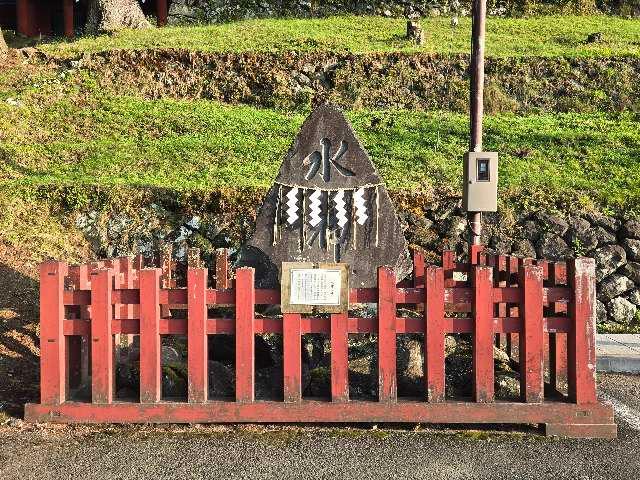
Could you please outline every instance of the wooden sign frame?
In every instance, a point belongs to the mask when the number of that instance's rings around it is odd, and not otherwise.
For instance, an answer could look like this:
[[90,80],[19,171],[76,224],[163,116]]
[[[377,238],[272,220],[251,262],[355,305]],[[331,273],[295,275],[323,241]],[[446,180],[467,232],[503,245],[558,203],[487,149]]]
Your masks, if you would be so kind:
[[[281,268],[281,275],[280,279],[281,291],[281,313],[344,313],[348,311],[349,305],[349,277],[350,269],[348,264],[342,263],[315,263],[293,262],[283,262]],[[291,278],[293,270],[301,270],[303,269],[334,270],[339,270],[340,274],[340,299],[338,305],[332,305],[320,304],[316,305],[310,304],[294,304],[290,303],[291,295]]]

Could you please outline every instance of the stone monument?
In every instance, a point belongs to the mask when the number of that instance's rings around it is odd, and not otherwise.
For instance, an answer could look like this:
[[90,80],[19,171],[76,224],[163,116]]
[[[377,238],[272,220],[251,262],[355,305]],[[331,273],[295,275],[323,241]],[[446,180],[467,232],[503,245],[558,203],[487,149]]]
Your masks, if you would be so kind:
[[278,176],[269,191],[257,216],[256,230],[238,263],[256,267],[259,286],[273,286],[277,281],[281,262],[336,262],[349,264],[352,288],[375,287],[377,282],[377,267],[386,265],[394,268],[398,282],[411,272],[411,265],[403,232],[385,186],[351,126],[340,110],[333,106],[325,104],[315,109],[306,120],[282,164]]

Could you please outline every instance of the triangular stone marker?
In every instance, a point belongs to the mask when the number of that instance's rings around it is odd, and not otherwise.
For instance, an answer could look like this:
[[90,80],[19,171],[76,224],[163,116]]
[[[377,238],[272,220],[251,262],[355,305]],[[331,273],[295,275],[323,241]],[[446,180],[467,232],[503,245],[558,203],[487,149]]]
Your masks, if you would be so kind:
[[[377,268],[384,265],[394,268],[398,282],[411,272],[407,244],[390,198],[379,175],[348,121],[339,109],[330,105],[324,105],[315,109],[306,120],[282,164],[274,184],[269,191],[258,214],[255,232],[248,245],[257,251],[244,253],[240,263],[251,265],[257,263],[258,277],[276,277],[282,262],[341,262],[349,264],[351,270],[350,279],[352,287],[375,287],[377,283]],[[272,284],[274,280],[263,279],[262,284]]]

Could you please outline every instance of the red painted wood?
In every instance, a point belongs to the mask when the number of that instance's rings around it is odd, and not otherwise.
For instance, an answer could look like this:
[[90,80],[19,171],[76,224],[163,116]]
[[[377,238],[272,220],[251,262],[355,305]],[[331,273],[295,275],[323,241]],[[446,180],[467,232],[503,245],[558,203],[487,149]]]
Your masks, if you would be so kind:
[[567,334],[554,332],[549,334],[549,365],[550,385],[556,390],[560,390],[560,387],[567,382]]
[[595,260],[588,258],[579,258],[568,262],[568,282],[574,293],[574,300],[569,305],[569,314],[572,321],[573,327],[567,338],[568,362],[568,388],[569,398],[579,404],[597,403],[595,378],[596,372],[595,339],[595,325],[596,321],[595,298],[596,281],[595,276]]
[[493,325],[493,304],[491,296],[492,282],[492,268],[484,266],[475,266],[471,273],[472,277],[474,292],[473,312],[474,316],[473,329],[473,394],[475,402],[492,402],[494,395],[494,384],[493,345],[494,336]]
[[331,397],[333,402],[345,402],[349,400],[348,374],[348,328],[349,320],[347,313],[340,314],[331,314],[331,329],[330,333],[331,337]]
[[425,331],[425,339],[424,346],[426,393],[428,402],[440,402],[445,400],[445,359],[444,355],[445,333],[444,273],[443,268],[429,266],[425,272],[425,309],[424,313]]
[[254,268],[245,268],[237,269],[236,276],[236,330],[235,334],[236,340],[236,401],[241,402],[254,402],[255,356],[254,323],[255,300],[254,277]]
[[483,265],[486,259],[483,253],[484,251],[484,245],[470,245],[470,265]]
[[194,403],[207,401],[208,391],[208,360],[207,311],[206,294],[208,273],[206,268],[188,268],[187,277],[188,301],[188,334],[187,342],[188,348],[188,402]]
[[532,424],[546,423],[592,425],[614,425],[613,410],[610,405],[594,404],[581,406],[565,402],[547,402],[540,404],[529,404],[518,402],[498,402],[487,404],[467,402],[448,402],[432,403],[421,401],[398,401],[391,409],[387,403],[355,401],[341,403],[307,400],[295,404],[271,401],[241,404],[227,401],[219,401],[197,404],[171,402],[151,404],[119,403],[104,405],[70,402],[54,406],[44,406],[37,404],[27,404],[25,411],[27,421],[101,423],[125,422],[136,423],[234,423],[243,422],[256,423],[363,422],[429,423]]
[[413,251],[413,287],[418,288],[424,287],[425,261],[424,256],[421,252],[417,251]]
[[91,322],[92,358],[92,402],[100,404],[111,403],[113,399],[113,385],[114,381],[113,368],[113,339],[112,330],[113,308],[111,296],[113,281],[113,271],[109,269],[102,269],[93,273],[91,280],[91,296],[92,302],[91,306],[92,318]]
[[301,369],[301,346],[302,342],[301,331],[301,314],[283,314],[283,368],[284,402],[298,402],[302,400],[301,383],[301,378],[302,374]]
[[523,292],[523,300],[520,311],[522,316],[522,332],[520,336],[522,347],[519,353],[520,357],[520,390],[523,401],[530,403],[542,402],[544,397],[544,377],[543,373],[544,349],[543,295],[543,270],[541,266],[523,265],[520,271],[520,285]]
[[141,298],[139,327],[140,333],[140,402],[145,403],[159,402],[161,398],[161,348],[160,325],[160,306],[159,302],[160,270],[153,268],[140,271],[139,276],[140,293]]
[[68,38],[74,38],[74,0],[63,0],[63,6],[64,28],[64,35]]
[[378,290],[379,294],[378,303],[378,374],[379,378],[378,387],[379,402],[397,402],[396,347],[396,332],[395,328],[396,310],[396,281],[394,271],[389,267],[378,267]]
[[453,276],[454,271],[455,267],[455,252],[450,250],[444,250],[441,255],[442,265],[445,275],[445,287],[453,287],[455,283]]
[[[230,288],[229,276],[228,271],[228,255],[229,253],[227,248],[216,249],[216,289],[226,289]],[[273,303],[279,303],[279,299],[278,302]]]
[[67,273],[67,266],[64,262],[44,262],[40,267],[40,310],[41,392],[41,404],[58,404],[66,401],[66,367],[64,325],[64,307],[63,300],[64,278]]
[[156,0],[157,21],[158,27],[162,27],[167,25],[168,11],[168,0]]

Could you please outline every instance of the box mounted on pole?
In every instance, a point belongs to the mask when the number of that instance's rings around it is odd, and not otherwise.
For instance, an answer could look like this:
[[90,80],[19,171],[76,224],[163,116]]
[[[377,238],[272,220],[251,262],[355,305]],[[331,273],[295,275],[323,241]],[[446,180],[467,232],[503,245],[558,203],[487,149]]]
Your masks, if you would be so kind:
[[495,212],[497,208],[498,163],[498,156],[497,152],[467,152],[464,157],[463,172],[463,208],[469,212]]

